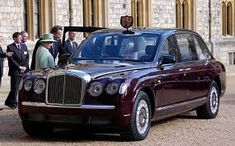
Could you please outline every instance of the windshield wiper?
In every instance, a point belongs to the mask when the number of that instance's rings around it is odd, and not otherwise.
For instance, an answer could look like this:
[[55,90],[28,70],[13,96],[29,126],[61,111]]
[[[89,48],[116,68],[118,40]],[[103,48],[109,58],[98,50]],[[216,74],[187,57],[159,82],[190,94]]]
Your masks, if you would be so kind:
[[74,58],[71,60],[112,60],[125,61],[140,62],[145,62],[147,61],[140,60],[126,59],[118,57],[106,57],[104,58]]
[[72,58],[72,60],[95,60],[97,59],[91,58]]

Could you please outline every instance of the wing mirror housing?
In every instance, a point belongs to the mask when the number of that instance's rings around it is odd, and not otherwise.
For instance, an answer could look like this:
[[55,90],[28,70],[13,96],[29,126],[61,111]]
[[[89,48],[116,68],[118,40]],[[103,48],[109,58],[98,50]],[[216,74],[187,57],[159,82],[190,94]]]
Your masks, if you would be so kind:
[[176,62],[176,60],[175,56],[169,55],[162,55],[160,59],[160,65],[167,64],[172,64]]
[[60,56],[59,57],[59,64],[58,62],[59,66],[61,66],[66,65],[68,61],[68,59],[70,56],[70,54],[69,53],[65,53]]

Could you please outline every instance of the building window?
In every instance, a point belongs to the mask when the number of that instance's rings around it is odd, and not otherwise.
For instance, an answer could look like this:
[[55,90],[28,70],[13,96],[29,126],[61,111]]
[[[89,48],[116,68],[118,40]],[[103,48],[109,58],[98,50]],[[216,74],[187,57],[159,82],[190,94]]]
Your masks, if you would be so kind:
[[[24,0],[24,8],[23,15],[24,19],[23,23],[24,27],[24,30],[28,32],[29,36],[29,39],[32,40],[38,39],[44,33],[49,32],[51,27],[52,27],[53,14],[52,10],[54,9],[50,8],[53,6],[53,0],[47,1],[49,0]],[[46,16],[48,17],[45,17]]]
[[229,52],[229,65],[235,65],[235,52]]
[[222,35],[224,35],[224,37],[227,33],[226,18],[227,20],[226,15],[226,6],[225,2],[222,2]]
[[133,27],[145,27],[149,26],[149,15],[150,11],[149,4],[149,0],[132,0],[131,3],[131,12],[134,20]]
[[28,20],[27,16],[28,18],[27,13],[28,13],[27,10],[27,2],[28,1],[24,0],[23,9],[23,24],[25,32],[27,30],[28,30],[27,18]]
[[194,25],[194,1],[192,0],[176,0],[176,27],[179,28],[192,29],[193,31]]
[[105,27],[106,25],[105,20],[106,22],[106,8],[107,0],[83,0],[83,25],[86,26],[101,27]]
[[227,35],[233,35],[233,23],[234,19],[233,18],[233,10],[234,8],[232,0],[223,0],[222,3],[222,35],[226,36]]
[[39,37],[40,39],[40,22],[39,24],[40,18],[40,4],[39,0],[34,0],[34,38],[38,39]]

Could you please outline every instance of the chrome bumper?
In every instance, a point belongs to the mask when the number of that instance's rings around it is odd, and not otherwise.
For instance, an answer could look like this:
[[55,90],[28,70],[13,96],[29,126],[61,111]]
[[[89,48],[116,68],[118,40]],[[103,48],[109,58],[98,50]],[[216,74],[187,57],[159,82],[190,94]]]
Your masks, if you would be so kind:
[[72,106],[63,106],[53,105],[49,105],[44,103],[38,102],[27,102],[23,101],[25,102],[20,103],[24,106],[40,107],[55,108],[62,108],[77,109],[96,109],[100,110],[98,109],[105,110],[111,110],[115,109],[115,106],[111,105],[88,105],[74,106],[70,105]]

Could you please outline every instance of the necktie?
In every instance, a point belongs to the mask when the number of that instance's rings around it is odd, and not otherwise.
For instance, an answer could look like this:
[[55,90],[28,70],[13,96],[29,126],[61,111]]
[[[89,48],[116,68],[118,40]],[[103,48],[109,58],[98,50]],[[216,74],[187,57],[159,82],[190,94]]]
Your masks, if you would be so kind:
[[23,58],[23,54],[20,44],[17,44],[17,48],[19,49],[21,60]]
[[74,52],[75,49],[75,45],[72,41],[72,46]]
[[17,48],[20,50],[21,50],[20,46],[21,45],[17,44]]

